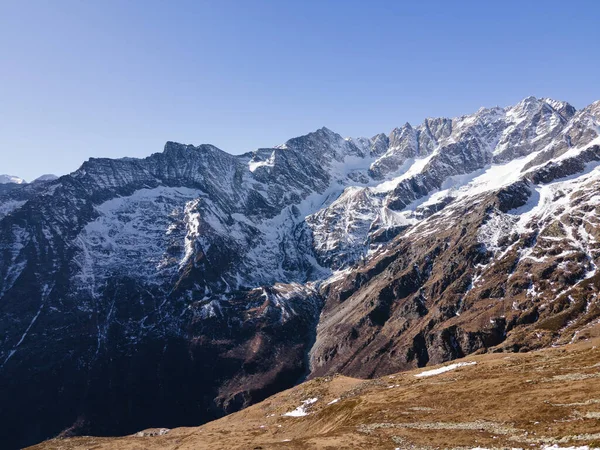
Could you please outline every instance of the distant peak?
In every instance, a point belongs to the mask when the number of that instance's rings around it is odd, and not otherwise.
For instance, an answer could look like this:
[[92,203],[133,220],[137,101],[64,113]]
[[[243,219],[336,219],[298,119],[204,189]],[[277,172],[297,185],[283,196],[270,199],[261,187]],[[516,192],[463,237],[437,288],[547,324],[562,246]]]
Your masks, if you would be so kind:
[[296,142],[302,142],[306,140],[316,139],[320,139],[324,137],[329,138],[339,138],[340,140],[344,140],[343,137],[328,128],[324,126],[316,130],[303,135],[292,138],[288,140],[285,144],[277,146],[276,148],[287,148],[291,146]]
[[383,139],[387,137],[388,136],[384,133],[379,133],[375,135],[370,139],[374,140],[379,139]]
[[0,184],[26,184],[25,180],[19,177],[11,175],[3,174],[4,175],[0,175]]
[[550,106],[543,99],[532,96],[528,96],[515,105],[513,106],[509,106],[506,110],[515,110],[519,111],[519,110],[527,112],[532,112],[536,111],[545,106]]
[[[340,140],[344,139],[340,134],[324,126],[315,131],[307,134],[306,137],[314,136],[314,135],[327,137],[329,139],[340,139]],[[303,137],[305,136],[300,136]]]
[[338,133],[337,133],[330,129],[324,126],[320,128],[313,133],[309,133],[309,135],[314,133],[321,134],[328,136],[339,136]]
[[413,129],[412,125],[408,122],[405,122],[402,126],[398,127],[395,127],[392,131],[392,133],[397,133],[402,132],[406,130],[411,130]]
[[589,107],[596,108],[594,107],[599,107],[600,105],[600,100],[598,100],[594,102],[589,105]]
[[35,183],[35,182],[39,182],[52,181],[58,179],[59,177],[53,174],[44,174],[32,181]]
[[400,127],[395,127],[390,134],[391,135],[399,135],[403,133],[412,131],[413,129],[412,125],[408,122],[405,123],[405,124]]
[[536,102],[536,103],[541,101],[542,100],[534,96],[528,96],[524,98],[520,103],[531,103]]
[[563,101],[554,99],[547,97],[540,97],[540,98],[533,96],[528,96],[519,102],[516,106],[525,105],[536,105],[547,104],[553,107],[555,106],[561,108],[566,106],[570,106],[568,102]]
[[164,146],[164,151],[166,151],[188,147],[191,145],[183,144],[178,142],[172,141],[167,141]]
[[216,150],[220,152],[224,152],[211,144],[203,144],[196,146],[192,144],[185,144],[173,141],[166,141],[164,148],[164,152],[183,150],[193,151],[194,150],[199,151],[203,151]]

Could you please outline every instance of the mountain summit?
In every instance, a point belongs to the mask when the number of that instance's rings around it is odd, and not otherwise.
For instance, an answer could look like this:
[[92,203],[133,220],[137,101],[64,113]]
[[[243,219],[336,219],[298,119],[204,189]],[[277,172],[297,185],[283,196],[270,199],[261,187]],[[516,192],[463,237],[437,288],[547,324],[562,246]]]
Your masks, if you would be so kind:
[[1,176],[0,174],[0,184],[24,184],[27,182],[21,178],[11,175],[2,174]]

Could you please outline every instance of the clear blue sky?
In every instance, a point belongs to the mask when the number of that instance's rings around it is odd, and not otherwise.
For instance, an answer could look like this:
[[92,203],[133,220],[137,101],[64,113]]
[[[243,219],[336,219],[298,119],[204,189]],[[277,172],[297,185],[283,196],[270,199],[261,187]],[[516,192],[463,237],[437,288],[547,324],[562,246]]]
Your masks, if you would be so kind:
[[395,1],[226,0],[204,1],[66,1],[0,0],[0,173],[16,174],[29,180],[44,173],[67,174],[91,156],[145,156],[161,150],[168,139],[191,144],[211,143],[233,154],[273,145],[325,125],[345,136],[371,136],[407,122],[418,123],[429,116],[453,116],[476,111],[480,106],[509,105],[531,94],[567,100],[579,108],[600,98],[600,1]]

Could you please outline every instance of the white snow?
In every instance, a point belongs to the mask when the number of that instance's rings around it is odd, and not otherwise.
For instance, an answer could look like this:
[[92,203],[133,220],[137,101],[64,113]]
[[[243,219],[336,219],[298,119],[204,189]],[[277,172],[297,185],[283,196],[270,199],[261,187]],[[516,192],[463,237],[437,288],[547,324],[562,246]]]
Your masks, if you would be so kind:
[[562,447],[556,444],[550,446],[546,446],[548,445],[542,447],[542,450],[590,450],[590,447],[586,445],[587,446],[576,446]]
[[427,377],[436,375],[451,371],[461,367],[474,365],[478,363],[474,362],[466,362],[456,363],[436,369],[434,369],[416,374],[415,377]]
[[1,369],[16,352],[18,347],[22,344],[29,332],[37,320],[43,309],[46,303],[46,299],[52,290],[52,287],[47,285],[42,286],[41,293],[41,303],[39,308],[27,327],[19,340],[13,347],[5,359],[0,366]]
[[0,219],[1,219],[12,212],[23,206],[26,202],[27,201],[9,200],[2,203],[0,203]]
[[262,167],[267,167],[271,168],[274,166],[275,162],[275,152],[273,152],[271,156],[266,160],[262,161],[256,161],[252,160],[248,162],[248,165],[250,172],[255,172],[257,168]]
[[[188,203],[203,197],[203,191],[186,188],[159,187],[150,189],[141,189],[126,197],[117,197],[95,207],[99,217],[87,224],[76,240],[76,244],[81,248],[82,252],[76,257],[75,262],[81,269],[80,280],[83,285],[89,286],[95,283],[94,279],[96,275],[105,276],[116,268],[126,273],[149,277],[170,273],[178,269],[181,262],[191,254],[193,242],[197,232],[194,211],[187,208]],[[172,244],[183,244],[181,259],[175,259],[166,253],[166,249]],[[132,259],[146,262],[143,266],[135,266],[130,263]]]
[[570,148],[570,149],[561,155],[551,160],[556,162],[570,158],[578,156],[584,150],[595,145],[600,145],[600,135],[590,142]]
[[44,174],[34,180],[33,182],[52,181],[58,179],[58,176],[57,176],[53,174]]
[[[164,187],[141,189],[126,197],[117,197],[96,207],[97,218],[88,224],[73,243],[81,250],[73,262],[79,269],[78,281],[94,295],[94,285],[101,286],[107,275],[117,272],[154,282],[157,276],[170,277],[187,264],[200,247],[205,253],[220,238],[240,249],[240,261],[232,272],[222,274],[223,285],[230,289],[280,282],[305,281],[310,270],[310,279],[327,279],[326,284],[338,280],[348,273],[320,266],[312,251],[348,254],[348,262],[337,267],[342,269],[371,252],[380,251],[381,245],[369,241],[370,232],[393,227],[417,225],[406,232],[433,233],[441,227],[426,227],[422,208],[438,204],[448,197],[461,206],[481,194],[510,184],[522,178],[524,166],[553,143],[564,142],[564,136],[553,138],[550,144],[540,143],[543,136],[556,136],[552,130],[560,124],[552,114],[538,122],[531,119],[544,104],[555,105],[554,101],[529,98],[513,107],[481,109],[477,113],[452,120],[451,132],[427,145],[428,157],[408,159],[382,181],[369,177],[369,168],[383,157],[400,157],[401,146],[388,149],[384,155],[376,156],[370,153],[372,141],[365,139],[339,141],[330,131],[319,156],[329,177],[306,189],[281,186],[261,181],[260,172],[276,166],[281,150],[257,151],[251,159],[246,156],[218,168],[217,190],[224,198],[210,198],[199,189]],[[572,193],[593,177],[600,177],[600,170],[592,162],[584,173],[546,185],[534,186],[535,191],[526,205],[507,214],[496,214],[481,228],[478,238],[491,251],[504,251],[501,238],[515,231],[527,231],[533,222],[539,225],[557,215],[570,212],[570,195],[557,196],[562,191]],[[389,195],[399,183],[423,172],[431,161],[453,143],[467,144],[472,155],[489,157],[519,145],[527,155],[503,164],[493,164],[471,173],[449,177],[437,191],[418,199],[401,212],[388,208]],[[595,225],[593,217],[584,216],[582,224],[566,229],[566,237],[571,247],[557,257],[581,250],[589,256],[586,278],[595,273],[595,240],[588,230]],[[23,230],[9,249],[12,258],[9,270],[0,281],[0,294],[10,287],[22,271],[26,260],[18,255],[25,242],[33,238]],[[244,214],[245,189],[250,187],[278,210],[265,216]],[[293,313],[283,292],[264,294],[273,307],[280,309],[283,321]],[[23,205],[22,201],[9,200],[0,205],[0,219]],[[575,156],[584,149],[600,141],[600,137],[591,142],[570,149],[555,161]],[[443,219],[453,211],[452,204],[432,217],[432,221],[448,226]],[[211,302],[201,309],[207,317],[220,314],[218,302]],[[520,253],[520,258],[539,263],[546,257],[532,251]],[[306,224],[314,239],[311,243],[297,242]],[[600,205],[600,194],[587,200],[588,205]],[[472,286],[483,280],[483,266],[472,282]],[[0,176],[13,182],[25,182],[18,177]],[[146,262],[136,267],[130,263],[132,259]],[[239,184],[235,175],[245,167]],[[357,153],[348,142],[354,142],[361,150]],[[230,201],[231,208],[222,205]]]
[[462,183],[465,186],[459,190],[460,194],[466,196],[476,195],[480,193],[501,188],[515,182],[522,176],[521,171],[525,165],[535,157],[538,153],[533,153],[525,157],[516,159],[504,164],[492,164],[478,174],[474,173],[475,176],[466,176]]
[[309,414],[306,410],[306,407],[314,403],[319,399],[315,397],[314,398],[310,398],[306,400],[302,401],[302,405],[299,406],[295,409],[289,412],[283,414],[283,416],[292,417],[301,417],[306,416]]
[[22,178],[11,175],[3,174],[4,175],[0,175],[0,184],[7,184],[11,183],[20,184],[26,184],[26,181]]
[[436,154],[432,154],[424,158],[419,158],[417,159],[411,158],[406,161],[397,172],[402,174],[387,181],[382,182],[377,185],[369,188],[374,192],[383,193],[391,191],[402,181],[418,174],[421,173],[428,163]]

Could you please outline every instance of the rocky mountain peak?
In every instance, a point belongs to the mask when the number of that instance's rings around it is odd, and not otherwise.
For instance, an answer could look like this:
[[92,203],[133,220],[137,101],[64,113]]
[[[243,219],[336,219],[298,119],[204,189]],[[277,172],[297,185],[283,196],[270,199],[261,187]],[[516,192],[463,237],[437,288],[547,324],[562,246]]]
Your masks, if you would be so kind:
[[41,182],[53,181],[59,178],[59,177],[53,174],[44,174],[35,179],[32,183]]
[[374,156],[380,156],[384,154],[387,150],[389,146],[389,137],[383,133],[379,133],[371,138],[371,154]]
[[538,111],[542,108],[546,106],[551,106],[551,103],[557,104],[560,103],[550,99],[540,98],[533,96],[528,96],[516,104],[512,109],[529,113],[534,113]]
[[289,150],[300,152],[307,154],[312,154],[317,158],[332,158],[339,161],[343,160],[344,156],[351,155],[365,157],[363,151],[351,141],[345,139],[340,135],[325,127],[323,127],[315,131],[299,137],[288,140],[283,147]]
[[11,184],[9,183],[16,184],[25,184],[26,182],[25,180],[19,177],[13,175],[1,174],[0,175],[0,184]]
[[553,99],[547,98],[543,98],[543,101],[549,105],[566,119],[568,120],[572,118],[575,114],[577,112],[576,108],[567,102],[563,101],[558,101]]

